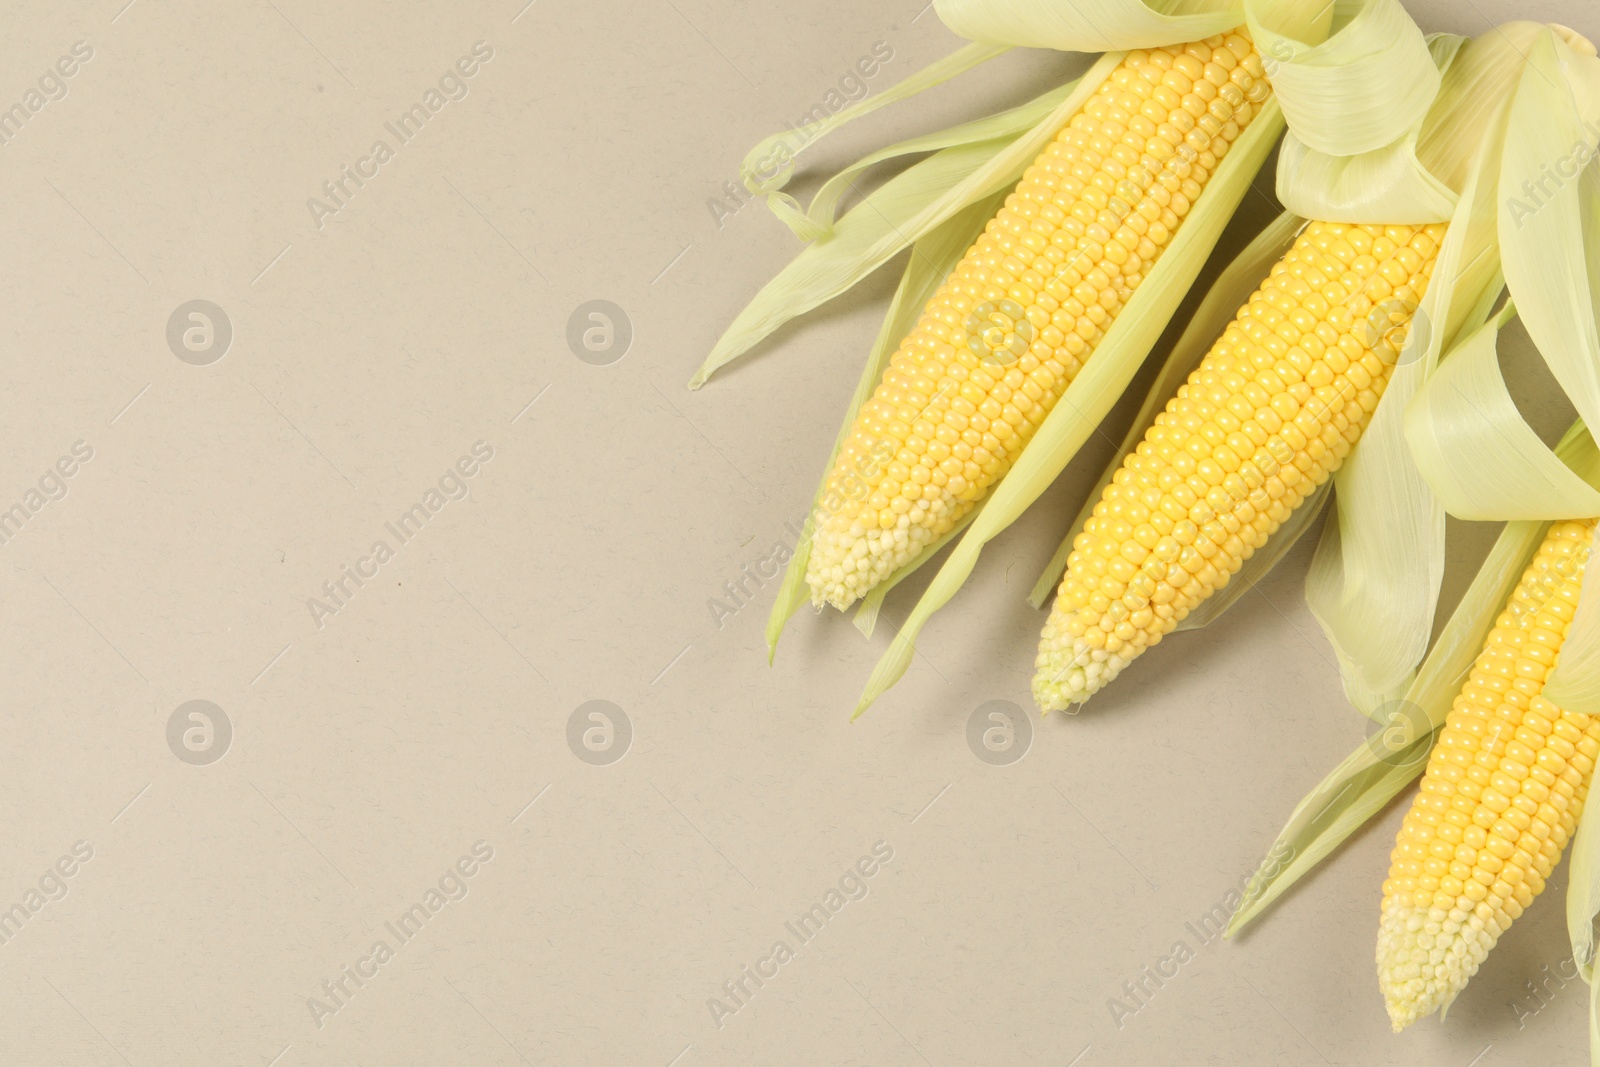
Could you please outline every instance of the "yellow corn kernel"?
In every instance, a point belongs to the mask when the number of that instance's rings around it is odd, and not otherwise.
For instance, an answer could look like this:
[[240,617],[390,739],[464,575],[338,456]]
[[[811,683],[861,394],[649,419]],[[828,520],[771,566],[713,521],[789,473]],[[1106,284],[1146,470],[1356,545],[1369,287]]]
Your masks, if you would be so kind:
[[[1105,490],[1075,544],[1040,643],[1032,692],[1043,711],[1062,710],[1086,700],[1228,580],[1306,497],[1341,465],[1375,408],[1406,340],[1416,301],[1390,296],[1377,304],[1361,290],[1384,270],[1406,269],[1405,286],[1421,300],[1446,226],[1384,227],[1313,222],[1305,230],[1168,404]],[[1131,508],[1173,520],[1169,537],[1147,550],[1119,518]],[[1137,566],[1138,575],[1121,588],[1108,588],[1106,575],[1118,559]],[[1154,604],[1172,608],[1145,613]]]
[[1131,51],[1025,172],[1003,207],[926,306],[919,321],[892,356],[883,378],[851,429],[823,493],[806,576],[815,603],[845,608],[952,529],[1007,471],[1165,249],[1220,161],[1271,94],[1248,37],[1240,31],[1196,43]]
[[[1600,746],[1600,717],[1564,711],[1542,697],[1543,672],[1556,661],[1577,604],[1596,520],[1554,524],[1497,622],[1448,716],[1426,768],[1419,795],[1403,821],[1385,884],[1377,952],[1380,984],[1395,1031],[1449,1004],[1477,970],[1500,935],[1542,889],[1577,823]],[[1440,805],[1466,816],[1471,824],[1452,835],[1462,844],[1454,845],[1428,811]],[[1474,796],[1459,769],[1463,758],[1489,771],[1489,784]],[[1460,874],[1430,879],[1423,856],[1455,859]],[[1530,664],[1538,668],[1538,680],[1523,690],[1502,683]]]

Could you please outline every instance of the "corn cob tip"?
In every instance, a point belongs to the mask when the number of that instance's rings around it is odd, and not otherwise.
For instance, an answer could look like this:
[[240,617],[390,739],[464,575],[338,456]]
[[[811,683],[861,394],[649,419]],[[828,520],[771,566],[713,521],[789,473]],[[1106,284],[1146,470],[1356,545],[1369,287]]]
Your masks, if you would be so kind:
[[1433,1011],[1445,1009],[1477,970],[1497,940],[1543,890],[1577,824],[1600,749],[1600,718],[1559,708],[1542,695],[1546,677],[1555,667],[1577,609],[1595,520],[1554,523],[1495,624],[1447,716],[1416,795],[1398,833],[1384,892],[1376,954],[1380,986],[1396,1031]]
[[806,577],[812,592],[812,604],[817,610],[829,605],[843,612],[889,577],[897,568],[920,554],[937,537],[928,515],[938,515],[948,509],[919,500],[918,505],[899,517],[893,527],[885,529],[875,525],[869,530],[857,521],[842,529],[826,525],[816,531]]
[[1444,1011],[1476,972],[1501,933],[1496,920],[1457,908],[1448,912],[1438,907],[1415,907],[1390,900],[1384,909],[1378,938],[1377,955],[1380,985],[1393,1031],[1397,1033],[1436,1010]]
[[1042,712],[1061,711],[1074,712],[1074,706],[1085,702],[1114,678],[1131,662],[1131,658],[1100,648],[1094,648],[1082,637],[1073,639],[1071,657],[1063,657],[1060,649],[1050,646],[1055,636],[1047,625],[1041,649],[1036,659],[1036,673],[1033,680],[1033,695]]

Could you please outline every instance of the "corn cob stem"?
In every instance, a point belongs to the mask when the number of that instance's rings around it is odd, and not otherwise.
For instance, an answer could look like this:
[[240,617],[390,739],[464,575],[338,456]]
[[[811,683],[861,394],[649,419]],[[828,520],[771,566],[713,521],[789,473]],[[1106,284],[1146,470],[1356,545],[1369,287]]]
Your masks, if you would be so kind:
[[1371,418],[1406,341],[1412,317],[1423,298],[1446,226],[1379,226],[1313,223],[1308,226],[1117,471],[1076,541],[1040,643],[1032,691],[1043,711],[1062,710],[1087,699],[1230,579],[1240,566],[1343,461]]
[[950,530],[1007,471],[1169,243],[1217,165],[1271,94],[1259,57],[1243,31],[1191,44],[1130,52],[1027,171],[999,213],[926,307],[917,325],[898,348],[871,400],[864,406],[829,476],[826,497],[842,502],[817,531],[806,575],[815,603],[846,608]]
[[1419,792],[1400,829],[1385,882],[1377,954],[1380,987],[1395,1031],[1450,1003],[1476,971],[1496,941],[1541,891],[1577,823],[1600,747],[1600,719],[1559,709],[1541,695],[1548,674],[1555,666],[1575,612],[1596,520],[1555,523],[1499,618],[1449,714],[1429,760]]

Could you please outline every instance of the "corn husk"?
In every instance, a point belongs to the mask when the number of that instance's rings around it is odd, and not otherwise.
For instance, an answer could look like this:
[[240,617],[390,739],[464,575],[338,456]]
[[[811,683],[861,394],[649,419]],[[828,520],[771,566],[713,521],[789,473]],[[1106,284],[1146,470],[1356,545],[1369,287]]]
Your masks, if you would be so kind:
[[810,242],[826,238],[833,233],[838,203],[859,175],[876,164],[903,156],[1014,136],[1038,119],[1040,109],[1051,107],[1073,89],[1073,82],[1043,95],[1022,107],[888,146],[866,156],[829,178],[814,196],[810,206],[804,209],[783,189],[794,173],[794,163],[805,149],[843,125],[936,86],[1006,52],[1007,46],[973,43],[911,75],[883,91],[823,119],[770,136],[752,148],[741,165],[741,180],[751,192],[764,196],[770,210],[801,239]]
[[[1501,287],[1494,201],[1511,92],[1523,56],[1503,33],[1491,31],[1463,50],[1434,48],[1447,66],[1440,94],[1421,130],[1404,138],[1404,145],[1424,144],[1418,161],[1459,189],[1430,287],[1415,315],[1409,339],[1378,408],[1356,449],[1334,477],[1336,500],[1307,580],[1307,601],[1335,650],[1348,699],[1369,717],[1405,692],[1426,649],[1444,570],[1444,510],[1407,446],[1405,414],[1407,405],[1438,368],[1441,356],[1469,329],[1479,326]],[[1392,205],[1382,196],[1367,197],[1377,211],[1401,210],[1409,201],[1409,183],[1400,183]]]

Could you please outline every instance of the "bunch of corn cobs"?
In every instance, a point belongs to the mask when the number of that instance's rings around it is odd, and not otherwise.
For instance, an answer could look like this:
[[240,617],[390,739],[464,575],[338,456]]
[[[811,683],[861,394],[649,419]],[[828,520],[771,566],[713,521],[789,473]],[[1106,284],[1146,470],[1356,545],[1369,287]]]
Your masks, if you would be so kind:
[[[1278,558],[1274,538],[1298,536],[1335,481],[1342,523],[1378,522],[1360,511],[1361,480],[1335,478],[1345,464],[1411,465],[1405,429],[1364,451],[1363,438],[1395,384],[1395,420],[1470,341],[1514,315],[1501,278],[1521,302],[1534,281],[1497,235],[1495,186],[1523,129],[1516,108],[1537,108],[1532,79],[1566,71],[1582,118],[1600,80],[1594,47],[1566,27],[1513,24],[1472,40],[1425,39],[1394,0],[1298,27],[1308,40],[1273,31],[1271,57],[1252,29],[1272,25],[1283,7],[1216,0],[1212,32],[1198,40],[1125,41],[1030,116],[1031,163],[951,170],[952,197],[936,210],[902,206],[914,257],[822,484],[768,639],[806,596],[819,608],[869,604],[970,526],[949,590],[931,589],[897,648],[960,583],[981,545],[1043,491],[1146,356],[1288,118],[1278,183],[1292,211],[1225,278],[1246,300],[1217,285],[1223,312],[1187,358],[1175,351],[1128,440],[1046,578],[1056,594],[1041,633],[1031,691],[1045,713],[1081,704],[1230,585],[1253,558]],[[1450,625],[1472,639],[1466,653],[1437,649],[1386,692],[1420,709],[1396,753],[1361,756],[1328,781],[1360,784],[1373,812],[1421,771],[1424,780],[1398,835],[1378,923],[1379,983],[1395,1030],[1449,1004],[1542,887],[1577,828],[1600,746],[1600,707],[1561,707],[1544,693],[1584,604],[1584,580],[1599,511],[1573,494],[1537,514],[1505,504],[1521,538],[1486,569]],[[1372,146],[1447,189],[1442,211],[1411,207],[1404,189],[1351,196],[1352,168],[1332,145],[1361,141],[1312,127],[1319,114],[1278,71],[1344,50],[1350,79],[1371,79],[1374,59],[1404,45],[1435,79],[1414,109],[1409,140]],[[983,3],[940,3],[939,12],[956,31],[983,42]],[[1255,887],[1235,928],[1302,873],[1309,863]],[[820,262],[853,239],[848,215],[807,249]],[[1593,316],[1593,306],[1576,296],[1536,322]],[[1290,822],[1334,810],[1328,782]],[[1355,826],[1305,838],[1316,861]],[[864,705],[904,670],[888,656]],[[1379,606],[1364,624],[1412,640]],[[792,206],[771,184],[751,188]]]

